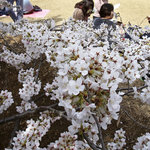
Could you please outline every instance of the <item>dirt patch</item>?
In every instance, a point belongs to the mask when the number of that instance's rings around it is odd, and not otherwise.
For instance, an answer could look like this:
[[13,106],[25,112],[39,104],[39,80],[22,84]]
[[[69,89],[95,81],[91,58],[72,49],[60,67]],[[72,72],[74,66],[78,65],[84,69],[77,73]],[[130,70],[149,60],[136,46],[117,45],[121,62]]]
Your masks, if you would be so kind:
[[[127,144],[124,148],[128,149],[132,149],[132,147],[136,142],[137,137],[142,136],[140,135],[144,134],[149,131],[150,126],[149,128],[150,111],[150,107],[147,105],[142,103],[139,99],[135,99],[132,94],[131,96],[124,96],[122,104],[121,103],[122,108],[120,112],[119,119],[118,121],[113,120],[111,125],[108,125],[108,129],[107,130],[103,130],[103,135],[105,143],[110,142],[111,142],[114,136],[115,131],[118,129],[123,128],[126,132],[127,141],[126,139]],[[18,94],[17,94],[19,90],[22,86],[18,81],[18,75],[17,77],[18,72],[15,68],[3,62],[0,62],[1,71],[0,74],[0,91],[3,90],[7,89],[8,91],[12,91],[13,97],[15,101],[15,103],[6,111],[2,114],[0,115],[0,119],[14,115],[16,112],[15,106],[19,105],[21,101],[21,100]],[[66,131],[69,124],[70,124],[67,120],[63,119],[59,121],[55,122],[52,126],[52,127],[43,138],[42,142],[41,143],[41,147],[44,147],[51,142],[53,142],[58,139],[61,132]],[[7,147],[8,147],[9,143],[11,137],[15,122],[13,121],[0,126],[0,150],[2,150]],[[45,60],[42,64],[43,66],[41,71],[39,77],[43,84],[44,86],[47,82],[51,83],[55,76],[57,71],[57,69],[49,66],[49,65]],[[55,103],[58,101],[50,101],[49,97],[44,96],[43,97],[39,99],[36,103],[38,106],[43,105],[50,105]],[[30,117],[34,117],[34,119],[38,119],[38,115],[33,116],[29,115],[29,116],[21,119],[20,125],[18,130],[24,130],[26,127],[26,120],[32,118]],[[17,43],[15,42],[11,44],[12,48],[19,52],[20,50],[24,48],[23,44],[22,44],[19,39]],[[139,87],[143,85],[144,81],[138,80],[137,81],[132,84],[138,86],[140,86]],[[11,37],[7,37],[7,43],[12,43],[9,41],[14,41]],[[127,86],[125,87],[129,86],[124,84],[119,86],[121,87],[119,88]],[[57,107],[57,109],[63,109],[58,107]],[[40,93],[43,93],[42,89]],[[33,65],[32,63],[29,65]]]
[[[113,120],[111,125],[109,125],[106,131],[103,130],[104,139],[105,143],[112,141],[114,134],[115,130],[122,128],[126,131],[127,144],[124,148],[128,149],[132,149],[132,147],[135,143],[137,138],[143,134],[149,131],[150,125],[149,127],[150,111],[150,107],[145,104],[143,104],[140,100],[136,99],[132,95],[128,97],[125,96],[122,103],[123,108],[121,109],[120,114],[119,120]],[[56,22],[56,24],[60,24],[64,21],[71,17],[74,9],[74,4],[79,1],[75,0],[60,0],[59,2],[55,0],[43,0],[42,2],[37,0],[30,0],[33,5],[37,5],[44,9],[50,9],[50,11],[45,18],[28,18],[29,20],[34,22],[39,21],[44,19],[53,18]],[[0,119],[11,116],[11,115],[16,114],[15,106],[20,104],[21,100],[17,93],[21,87],[21,84],[18,82],[17,77],[18,71],[13,67],[3,62],[0,62],[1,71],[0,74],[0,91],[6,89],[12,91],[15,102],[9,109],[9,110],[0,115]],[[128,0],[124,1],[125,0],[116,1],[118,0],[111,0],[110,2],[114,4],[121,3],[120,7],[115,11],[120,13],[123,21],[126,25],[129,20],[134,24],[140,24],[143,19],[149,14],[149,10],[148,6],[150,6],[150,1],[145,2],[138,0],[132,0],[132,2]],[[41,143],[41,147],[45,147],[48,144],[58,139],[60,133],[67,130],[67,127],[70,123],[63,119],[53,124],[51,129],[43,138]],[[0,150],[2,150],[7,147],[8,147],[10,138],[12,133],[15,122],[10,122],[4,125],[0,125]],[[42,64],[44,66],[40,74],[40,78],[45,85],[48,81],[51,83],[54,78],[56,73],[56,69],[51,67],[46,62]],[[12,45],[16,50],[20,50],[20,47],[23,48],[23,44],[21,42],[20,37],[13,39],[11,37],[7,37],[8,43]],[[39,105],[49,105],[54,103],[49,100],[45,95],[36,103]],[[29,116],[21,120],[21,125],[19,129],[21,130],[25,129],[26,125],[25,121],[31,117]],[[5,22],[11,22],[10,17],[0,17],[0,21]],[[134,83],[137,85],[143,85],[142,81],[139,80]],[[142,24],[142,26],[147,25],[147,20],[145,19]],[[129,118],[129,114],[131,118],[133,119]],[[141,125],[137,124],[140,123]]]
[[[0,69],[1,67],[0,76],[0,91],[8,89],[7,90],[12,92],[13,98],[15,102],[14,103],[9,109],[2,114],[0,115],[0,119],[6,118],[19,113],[16,112],[16,106],[21,104],[21,100],[18,94],[19,90],[19,88],[22,88],[22,86],[18,81],[18,70],[10,65],[9,65],[4,62],[0,62]],[[41,147],[43,147],[47,145],[51,142],[53,142],[59,138],[61,132],[63,132],[67,130],[67,126],[69,125],[69,122],[64,119],[59,120],[61,121],[56,121],[52,126],[51,130],[43,137],[43,141],[41,143]],[[9,146],[10,138],[11,138],[15,122],[16,121],[12,121],[3,125],[0,125],[0,150],[5,150],[3,149]],[[51,67],[45,60],[42,65],[42,70],[39,75],[39,78],[43,84],[43,87],[47,82],[51,83],[56,75],[57,69],[52,67]],[[11,43],[11,47],[17,51],[18,52],[25,47],[23,45],[21,42],[14,43],[14,36],[12,39],[10,36],[6,38],[6,39],[8,43]],[[38,100],[36,103],[39,107],[40,105],[44,106],[51,105],[55,103],[57,103],[57,101],[50,101],[49,97],[44,96]],[[20,125],[18,129],[19,130],[25,130],[26,128],[26,120],[30,119],[32,116],[35,120],[37,119],[39,115],[30,115],[27,117],[25,117],[20,120]],[[42,89],[40,94],[41,94],[45,91],[42,91]],[[61,110],[63,108],[56,108]],[[4,41],[1,38],[1,42]],[[25,65],[23,68],[26,69]],[[33,65],[32,63],[28,65]],[[3,44],[1,43],[1,47]]]

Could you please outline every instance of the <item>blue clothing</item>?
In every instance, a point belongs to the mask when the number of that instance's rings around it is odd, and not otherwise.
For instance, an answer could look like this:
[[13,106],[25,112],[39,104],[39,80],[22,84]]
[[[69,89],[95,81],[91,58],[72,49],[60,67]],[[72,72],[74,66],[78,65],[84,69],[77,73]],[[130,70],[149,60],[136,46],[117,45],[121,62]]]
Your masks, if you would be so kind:
[[99,17],[95,18],[94,17],[93,24],[94,22],[94,27],[92,28],[97,29],[99,29],[101,24],[104,23],[108,25],[108,27],[112,26],[115,30],[116,28],[116,24],[108,19],[103,19]]
[[[23,0],[15,0],[16,1],[17,9],[17,16],[15,13],[13,10],[14,9],[8,9],[6,6],[6,10],[8,14],[9,16],[10,14],[10,16],[14,22],[15,22],[20,19],[23,18]],[[10,2],[13,6],[14,0],[8,0],[6,1]],[[21,8],[20,10],[18,7],[19,5]]]
[[5,7],[2,9],[0,9],[0,16],[4,15],[8,15],[7,11],[6,11]]
[[[116,24],[108,19],[103,19],[99,17],[95,17],[97,18],[94,18],[93,22],[94,24],[93,28],[96,29],[100,29],[100,25],[103,23],[107,24],[108,26],[108,39],[107,39],[109,43],[110,47],[113,41],[112,42],[111,37],[109,27],[113,27],[111,28],[116,29]],[[102,37],[101,40],[103,40]],[[110,49],[111,51],[111,48]]]

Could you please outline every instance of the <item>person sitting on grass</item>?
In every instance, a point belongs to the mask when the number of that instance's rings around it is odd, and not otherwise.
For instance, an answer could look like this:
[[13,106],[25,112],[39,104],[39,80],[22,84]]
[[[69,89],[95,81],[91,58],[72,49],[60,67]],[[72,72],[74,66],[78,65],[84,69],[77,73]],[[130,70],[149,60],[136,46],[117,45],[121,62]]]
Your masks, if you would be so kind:
[[75,9],[73,13],[73,19],[78,20],[87,21],[88,17],[92,14],[94,6],[94,4],[93,0],[83,0],[75,4],[75,8],[74,6]]
[[28,0],[23,0],[23,14],[32,14],[35,10],[35,12],[42,11],[42,10],[39,6],[35,5],[32,5],[30,1]]
[[99,13],[101,17],[94,18],[93,22],[94,24],[94,29],[99,29],[101,24],[104,23],[108,25],[108,27],[112,26],[115,30],[116,28],[116,24],[109,19],[112,19],[113,18],[114,8],[114,6],[113,5],[109,3],[106,3],[102,5],[100,10]]
[[34,7],[33,6],[29,0],[23,0],[23,14],[32,14],[34,11]]
[[[106,24],[106,26],[105,26],[108,30],[108,40],[110,46],[113,42],[111,38],[112,37],[110,33],[112,30],[116,30],[117,26],[115,25],[117,24],[110,20],[113,18],[114,12],[114,6],[112,4],[108,3],[104,3],[101,7],[99,12],[100,16],[101,17],[97,17],[93,19],[93,24],[94,24],[93,28],[96,29],[100,29],[100,28],[102,24]],[[122,37],[124,37],[124,31],[123,29],[119,27],[120,28],[119,31],[119,35]]]
[[150,16],[147,16],[148,23],[150,24]]
[[95,7],[95,11],[93,15],[93,19],[98,18],[96,17],[100,17],[99,12],[101,7],[104,3],[108,3],[108,0],[95,0],[95,4],[94,2]]
[[[15,0],[16,1],[17,9],[17,16],[13,10],[13,8],[11,8],[11,9],[6,7],[6,12],[9,14],[7,15],[11,15],[10,16],[14,22],[15,22],[20,19],[23,18],[23,0]],[[14,0],[8,0],[6,1],[10,3],[13,5],[14,4]]]

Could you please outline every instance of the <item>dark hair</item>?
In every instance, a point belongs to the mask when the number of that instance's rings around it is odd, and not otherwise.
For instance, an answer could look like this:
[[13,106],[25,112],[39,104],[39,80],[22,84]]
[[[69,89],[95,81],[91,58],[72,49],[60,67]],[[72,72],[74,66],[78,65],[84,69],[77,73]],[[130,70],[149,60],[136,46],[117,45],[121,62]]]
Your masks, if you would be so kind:
[[114,6],[112,4],[108,3],[104,3],[101,7],[100,12],[99,10],[100,17],[104,17],[112,15],[111,14],[111,10],[112,12],[114,10]]
[[78,8],[82,9],[84,16],[87,16],[87,12],[90,8],[91,9],[93,10],[94,6],[94,4],[93,0],[83,0],[81,1],[77,3],[76,3],[74,8]]

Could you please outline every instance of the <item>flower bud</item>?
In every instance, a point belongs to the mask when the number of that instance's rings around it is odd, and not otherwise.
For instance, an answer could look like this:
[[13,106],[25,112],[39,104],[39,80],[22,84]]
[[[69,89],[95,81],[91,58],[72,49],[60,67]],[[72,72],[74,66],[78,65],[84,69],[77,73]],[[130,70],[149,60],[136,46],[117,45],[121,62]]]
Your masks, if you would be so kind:
[[91,69],[93,69],[93,64],[90,64],[89,67]]
[[94,71],[92,68],[91,70],[89,70],[88,74],[91,75],[95,72]]

